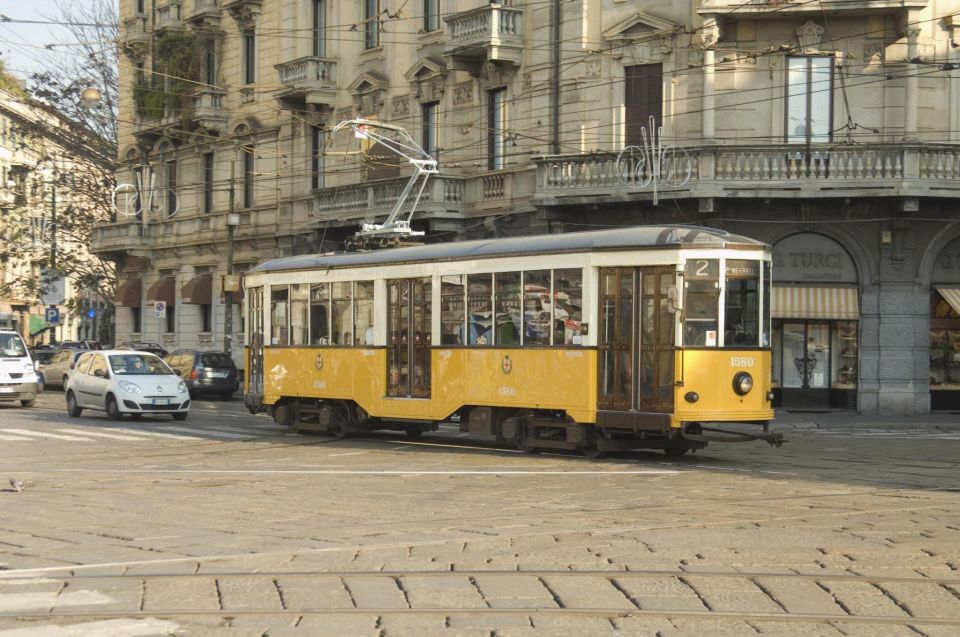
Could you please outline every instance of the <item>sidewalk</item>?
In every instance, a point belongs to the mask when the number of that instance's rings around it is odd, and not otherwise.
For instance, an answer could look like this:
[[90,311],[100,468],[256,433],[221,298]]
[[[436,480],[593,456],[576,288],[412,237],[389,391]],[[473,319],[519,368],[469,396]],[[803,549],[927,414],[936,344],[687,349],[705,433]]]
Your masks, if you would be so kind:
[[777,409],[771,428],[780,431],[791,429],[844,429],[905,430],[931,430],[960,431],[960,414],[948,413],[939,413],[916,415],[890,415],[864,414],[846,411],[824,412],[807,412],[796,410]]

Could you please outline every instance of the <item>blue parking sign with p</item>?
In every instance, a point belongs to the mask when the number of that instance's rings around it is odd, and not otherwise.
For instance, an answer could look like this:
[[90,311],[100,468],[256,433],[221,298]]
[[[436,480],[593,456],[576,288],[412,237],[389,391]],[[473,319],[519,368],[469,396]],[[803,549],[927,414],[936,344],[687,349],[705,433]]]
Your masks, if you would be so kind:
[[60,313],[58,308],[52,307],[54,308],[47,308],[45,311],[45,322],[53,324],[58,324],[60,321]]

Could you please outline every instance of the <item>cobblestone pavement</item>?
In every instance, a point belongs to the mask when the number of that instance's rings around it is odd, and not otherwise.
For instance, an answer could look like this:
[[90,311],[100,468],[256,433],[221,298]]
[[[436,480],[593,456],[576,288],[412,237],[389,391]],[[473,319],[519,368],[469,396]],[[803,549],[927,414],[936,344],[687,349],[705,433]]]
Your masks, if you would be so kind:
[[778,420],[790,441],[778,450],[761,444],[718,445],[676,461],[657,453],[626,453],[598,460],[559,454],[526,455],[460,434],[453,424],[415,441],[393,433],[343,440],[289,433],[232,402],[198,402],[184,424],[158,418],[114,423],[97,414],[68,419],[59,393],[46,393],[34,409],[0,409],[0,487],[10,478],[24,480],[23,491],[0,490],[0,637],[293,636],[345,636],[702,635],[951,636],[960,634],[960,425],[950,417],[879,419],[853,415],[785,414]]

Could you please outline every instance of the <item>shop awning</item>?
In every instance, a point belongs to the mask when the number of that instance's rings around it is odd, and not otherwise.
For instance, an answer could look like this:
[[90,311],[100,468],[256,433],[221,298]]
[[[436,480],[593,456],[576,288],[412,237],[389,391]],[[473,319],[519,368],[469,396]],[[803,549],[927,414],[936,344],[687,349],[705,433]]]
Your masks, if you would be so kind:
[[42,332],[50,327],[46,322],[43,317],[31,314],[29,317],[28,324],[30,335],[34,336]]
[[212,274],[203,274],[195,277],[182,287],[181,292],[182,302],[186,304],[209,305],[212,303]]
[[162,301],[169,305],[175,304],[175,279],[172,277],[165,277],[160,279],[151,285],[147,293],[147,301]]
[[118,286],[116,293],[116,305],[119,307],[128,307],[132,308],[141,306],[142,290],[142,279],[130,279]]
[[955,311],[960,315],[960,287],[943,287],[937,286],[936,290],[951,307]]
[[859,310],[857,289],[852,287],[796,287],[774,286],[771,309],[773,318],[825,319],[855,320],[859,319]]

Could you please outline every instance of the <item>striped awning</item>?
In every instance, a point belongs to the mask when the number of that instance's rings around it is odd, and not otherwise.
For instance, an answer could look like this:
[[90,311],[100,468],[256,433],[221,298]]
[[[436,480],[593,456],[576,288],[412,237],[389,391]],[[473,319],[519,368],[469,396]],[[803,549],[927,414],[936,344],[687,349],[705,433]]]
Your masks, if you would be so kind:
[[937,286],[936,290],[951,307],[955,311],[960,315],[960,287],[943,287]]
[[859,309],[857,289],[852,287],[795,287],[773,286],[771,311],[773,318],[832,319],[843,320],[859,320]]

